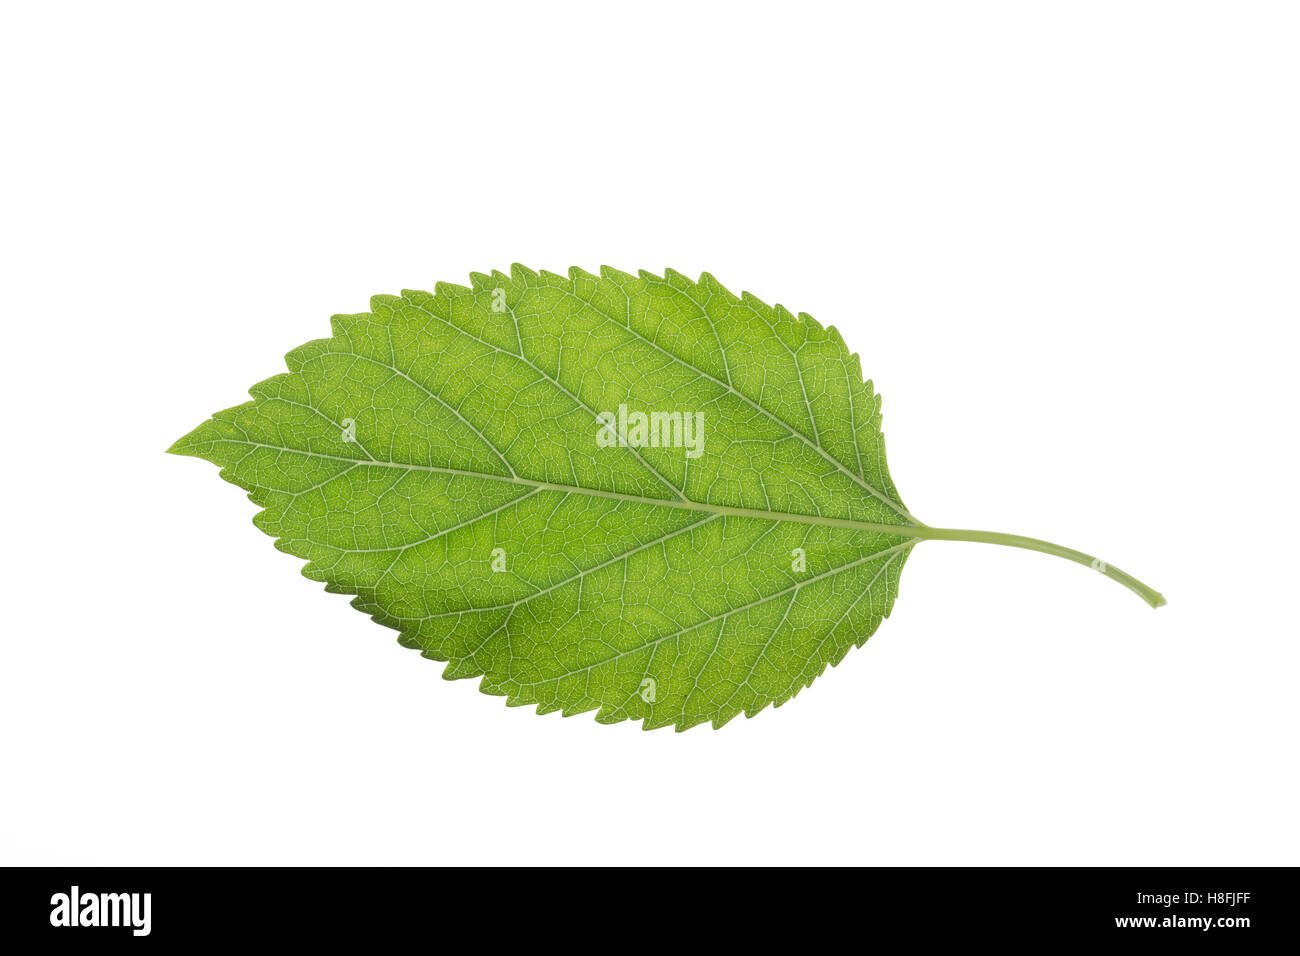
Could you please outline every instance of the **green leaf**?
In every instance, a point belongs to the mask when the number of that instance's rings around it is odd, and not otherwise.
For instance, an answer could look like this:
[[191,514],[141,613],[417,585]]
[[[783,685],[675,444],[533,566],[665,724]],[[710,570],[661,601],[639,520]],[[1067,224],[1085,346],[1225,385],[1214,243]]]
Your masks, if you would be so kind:
[[642,719],[645,729],[725,722],[787,700],[870,636],[893,608],[905,560],[921,539],[978,540],[1040,550],[1096,567],[1158,606],[1164,599],[1127,575],[1079,552],[1021,536],[931,528],[911,516],[888,475],[878,399],[835,328],[725,289],[711,276],[570,270],[568,277],[514,266],[511,273],[472,274],[472,284],[373,298],[370,313],[333,317],[333,338],[310,342],[286,356],[290,371],[252,387],[253,401],[215,414],[169,450],[212,460],[262,508],[255,521],[283,550],[308,561],[303,573],[399,633],[401,643],[447,664],[446,678],[482,677],[481,690],[545,712],[597,712],[599,722]]

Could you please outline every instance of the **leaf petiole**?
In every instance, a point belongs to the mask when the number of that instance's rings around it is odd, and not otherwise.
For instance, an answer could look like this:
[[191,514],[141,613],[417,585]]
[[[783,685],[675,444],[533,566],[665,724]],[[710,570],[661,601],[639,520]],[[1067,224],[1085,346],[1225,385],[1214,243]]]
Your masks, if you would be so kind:
[[997,532],[919,526],[906,528],[904,533],[920,539],[962,541],[1001,545],[1035,551],[1060,557],[1089,567],[1120,583],[1141,597],[1154,609],[1166,604],[1165,598],[1157,591],[1118,568],[1097,558],[1079,551],[1035,538]]

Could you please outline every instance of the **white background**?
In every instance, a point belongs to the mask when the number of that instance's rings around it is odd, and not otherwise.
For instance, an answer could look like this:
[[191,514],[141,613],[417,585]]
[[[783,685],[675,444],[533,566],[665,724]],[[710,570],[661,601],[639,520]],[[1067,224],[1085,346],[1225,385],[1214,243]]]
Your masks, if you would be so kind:
[[[1300,298],[1300,26],[1295,5],[1258,3],[622,5],[230,4],[9,4],[0,17],[3,155],[3,655],[0,659],[0,863],[456,863],[1298,864],[1295,365]],[[923,543],[908,563],[895,613],[870,642],[780,710],[682,734],[515,710],[456,681],[310,580],[250,522],[256,508],[206,462],[163,455],[171,441],[282,368],[283,352],[327,333],[331,313],[363,311],[371,293],[423,288],[515,262],[561,271],[572,265],[701,272],[839,327],[883,395],[892,472],[910,508],[928,523],[1034,534],[1112,559],[1167,594],[1159,612],[1088,569],[1041,555],[971,544]]]

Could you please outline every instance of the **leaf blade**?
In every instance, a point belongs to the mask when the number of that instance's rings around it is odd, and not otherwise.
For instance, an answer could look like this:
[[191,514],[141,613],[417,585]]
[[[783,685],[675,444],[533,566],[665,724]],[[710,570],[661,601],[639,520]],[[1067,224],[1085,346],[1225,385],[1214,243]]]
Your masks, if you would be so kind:
[[[482,690],[546,711],[597,712],[597,720],[642,719],[646,728],[725,722],[789,699],[878,628],[896,598],[898,578],[917,527],[889,479],[879,427],[879,401],[837,333],[748,295],[734,296],[707,274],[697,284],[670,270],[664,276],[571,270],[568,277],[514,267],[510,273],[473,274],[471,284],[372,299],[372,312],[334,318],[332,337],[304,345],[287,356],[290,371],[251,388],[253,401],[216,414],[170,450],[212,460],[263,509],[255,522],[332,592],[354,594],[354,606],[401,633],[400,642],[447,664],[447,678],[482,677]],[[692,460],[681,448],[597,448],[592,440],[595,415],[619,407],[701,410],[710,426],[708,453]],[[489,569],[494,546],[506,552],[506,571]],[[796,548],[803,550],[807,571],[792,572]],[[491,308],[500,289],[506,311]]]

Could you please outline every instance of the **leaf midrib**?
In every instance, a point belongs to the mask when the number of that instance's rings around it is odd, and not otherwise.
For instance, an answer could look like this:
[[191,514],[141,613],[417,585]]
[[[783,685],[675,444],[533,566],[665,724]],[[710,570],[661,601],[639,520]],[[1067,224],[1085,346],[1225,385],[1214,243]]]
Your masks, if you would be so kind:
[[665,499],[583,487],[439,466],[411,464],[373,459],[360,459],[237,439],[213,439],[213,443],[221,442],[335,461],[353,466],[381,467],[443,474],[520,485],[540,489],[664,507],[767,520],[794,522],[912,537],[926,537],[931,528],[921,525],[898,525],[798,513],[736,507],[696,501],[688,498]]

